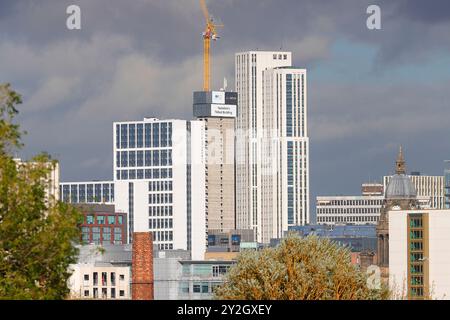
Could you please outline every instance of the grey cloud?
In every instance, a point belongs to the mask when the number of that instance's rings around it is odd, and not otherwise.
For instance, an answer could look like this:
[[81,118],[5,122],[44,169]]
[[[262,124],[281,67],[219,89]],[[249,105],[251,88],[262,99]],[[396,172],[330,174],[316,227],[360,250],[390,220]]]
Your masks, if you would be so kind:
[[[140,118],[151,115],[163,118],[191,118],[192,91],[200,88],[202,72],[202,39],[203,18],[197,0],[48,0],[32,1],[28,0],[4,1],[0,2],[0,75],[25,95],[25,103],[21,108],[20,121],[28,132],[26,155],[42,150],[49,151],[62,161],[62,180],[87,179],[112,179],[112,121]],[[214,87],[221,87],[223,77],[227,77],[229,85],[233,88],[234,72],[234,53],[241,50],[282,48],[293,51],[295,65],[308,68],[310,77],[315,72],[313,67],[330,58],[330,51],[336,39],[344,39],[373,46],[378,49],[378,60],[374,67],[382,73],[397,65],[429,61],[434,53],[448,54],[450,41],[447,3],[440,1],[425,10],[418,1],[379,1],[383,16],[381,32],[366,29],[366,8],[373,1],[363,0],[318,1],[314,0],[209,0],[211,13],[225,24],[220,31],[221,39],[213,45],[213,65]],[[439,173],[441,161],[450,151],[441,137],[449,136],[443,120],[449,117],[447,88],[443,85],[422,87],[416,84],[394,87],[382,81],[375,87],[363,86],[370,76],[365,74],[358,85],[341,83],[331,86],[318,80],[309,82],[309,105],[311,148],[311,178],[312,196],[319,193],[352,192],[368,176],[379,176],[392,166],[398,144],[405,143],[412,167],[421,170],[433,168],[433,173]],[[68,31],[65,27],[65,7],[74,2],[82,7],[83,31]]]

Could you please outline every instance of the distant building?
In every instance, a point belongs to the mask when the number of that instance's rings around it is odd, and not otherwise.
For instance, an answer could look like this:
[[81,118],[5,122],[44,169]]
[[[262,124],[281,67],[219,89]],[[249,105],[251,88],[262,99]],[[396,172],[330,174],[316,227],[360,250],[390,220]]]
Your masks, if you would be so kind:
[[307,225],[305,226],[298,226],[290,227],[288,232],[294,232],[303,237],[310,235],[315,235],[321,238],[326,238],[331,240],[342,246],[348,247],[353,252],[362,252],[367,251],[376,252],[377,248],[376,226],[372,225],[338,225],[334,226],[320,225]]
[[[445,187],[444,176],[432,176],[422,175],[418,172],[412,172],[408,177],[412,182],[416,190],[418,198],[424,198],[429,199],[429,208],[434,209],[441,209],[445,208]],[[386,189],[392,176],[384,176],[383,181]]]
[[394,295],[409,299],[450,299],[450,257],[448,249],[450,245],[450,209],[429,209],[425,210],[415,209],[405,209],[393,207],[389,212],[389,283]]
[[79,246],[80,251],[77,263],[70,266],[72,274],[68,282],[70,290],[70,298],[75,299],[131,299],[131,265],[132,249],[130,245],[105,245],[101,246],[93,245]]
[[[55,161],[45,163],[46,168],[49,169],[49,174],[46,180],[45,193],[46,200],[48,201],[50,200],[54,202],[60,200],[59,184],[60,178],[60,169],[59,162]],[[37,164],[32,161],[23,161],[19,157],[14,159],[19,170],[21,167],[28,166],[34,166]]]
[[127,243],[127,214],[122,212],[116,212],[114,205],[84,204],[78,204],[74,206],[80,210],[83,215],[83,221],[80,226],[81,230],[81,242],[84,244],[114,244],[119,245]]
[[60,183],[59,188],[61,197],[61,201],[68,203],[77,204],[114,204],[114,181],[91,181],[89,182],[64,182]]
[[444,173],[445,185],[445,208],[450,209],[450,160],[446,160],[446,163],[448,167],[446,168]]
[[238,94],[239,110],[236,122],[236,229],[255,229],[255,241],[262,243],[269,243],[271,238],[280,238],[289,226],[309,224],[309,142],[307,126],[307,74],[306,69],[292,67],[292,52],[248,51],[235,54],[235,87]]
[[351,224],[360,225],[371,224],[376,225],[378,222],[381,207],[384,199],[383,190],[383,185],[376,183],[364,183],[361,188],[362,194],[361,196],[320,196],[316,197],[316,220],[318,224],[334,225],[339,224]]
[[194,92],[193,100],[193,113],[196,118],[204,122],[205,126],[206,172],[205,178],[206,188],[206,208],[207,230],[216,230],[220,232],[227,232],[235,228],[235,132],[235,119],[237,115],[237,92],[213,91],[207,92],[201,91],[199,92]]
[[179,249],[191,251],[193,259],[203,259],[206,248],[205,187],[205,127],[203,121],[194,120],[190,121],[182,120],[160,120],[153,118],[146,118],[140,121],[115,122],[113,126],[114,146],[114,167],[115,204],[117,210],[128,213],[129,239],[131,243],[133,232],[152,232],[154,242],[160,250],[168,250]]
[[208,252],[240,252],[241,248],[241,244],[246,243],[253,242],[254,236],[254,231],[250,229],[251,230],[231,230],[227,232],[210,231],[208,235]]
[[235,261],[194,260],[190,260],[189,252],[180,250],[175,250],[171,251],[165,251],[155,252],[154,257],[154,276],[155,300],[207,300],[213,298],[215,288],[219,285],[223,283],[224,277],[227,273],[232,265],[236,263]]
[[392,228],[389,223],[390,219],[390,211],[395,210],[416,210],[420,209],[420,203],[417,198],[417,191],[409,176],[406,175],[406,164],[401,146],[396,161],[396,173],[390,180],[386,188],[385,197],[381,211],[380,219],[377,228],[378,247],[377,250],[377,261],[382,273],[382,277],[386,278],[389,272],[390,250],[391,241],[390,240],[390,232]]

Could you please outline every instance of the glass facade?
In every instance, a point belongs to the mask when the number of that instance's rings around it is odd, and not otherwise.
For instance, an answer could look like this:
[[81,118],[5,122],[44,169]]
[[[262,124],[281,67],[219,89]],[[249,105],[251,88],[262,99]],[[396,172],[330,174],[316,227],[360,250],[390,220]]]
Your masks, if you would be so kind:
[[60,192],[62,201],[68,203],[82,203],[98,203],[96,204],[105,203],[114,203],[114,182],[88,182],[86,183],[60,183]]

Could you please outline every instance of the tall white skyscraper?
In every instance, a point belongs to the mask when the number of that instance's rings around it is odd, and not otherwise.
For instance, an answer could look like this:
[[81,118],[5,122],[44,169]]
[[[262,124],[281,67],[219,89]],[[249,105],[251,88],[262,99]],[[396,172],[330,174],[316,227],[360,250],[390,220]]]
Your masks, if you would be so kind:
[[133,232],[144,232],[151,231],[154,236],[154,243],[162,250],[181,249],[191,251],[192,259],[203,259],[206,247],[205,188],[205,141],[204,123],[200,121],[170,120],[160,120],[153,118],[146,118],[142,121],[114,122],[114,177],[116,210],[128,212],[130,243]]
[[292,56],[290,52],[273,52],[251,51],[236,54],[235,69],[236,90],[240,107],[236,123],[236,221],[238,229],[254,228],[257,241],[267,243],[272,238],[282,237],[288,226],[301,225],[309,222],[309,142],[307,128],[307,88],[306,69],[292,68]]

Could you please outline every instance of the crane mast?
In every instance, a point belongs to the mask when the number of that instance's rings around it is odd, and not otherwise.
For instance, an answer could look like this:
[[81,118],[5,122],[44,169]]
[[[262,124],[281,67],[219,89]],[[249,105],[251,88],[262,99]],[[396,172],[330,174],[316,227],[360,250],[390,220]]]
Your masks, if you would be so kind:
[[211,72],[210,70],[211,60],[210,56],[211,56],[210,50],[211,46],[211,39],[215,41],[219,38],[216,31],[216,27],[221,27],[224,25],[216,25],[211,17],[207,8],[205,0],[200,0],[200,2],[203,14],[206,21],[206,26],[203,35],[204,50],[203,57],[203,91],[210,91]]

